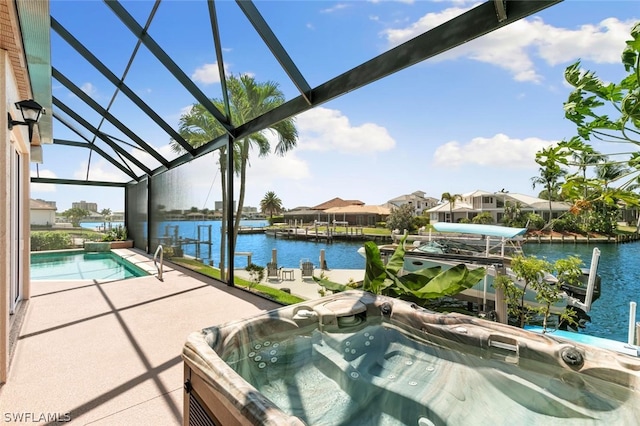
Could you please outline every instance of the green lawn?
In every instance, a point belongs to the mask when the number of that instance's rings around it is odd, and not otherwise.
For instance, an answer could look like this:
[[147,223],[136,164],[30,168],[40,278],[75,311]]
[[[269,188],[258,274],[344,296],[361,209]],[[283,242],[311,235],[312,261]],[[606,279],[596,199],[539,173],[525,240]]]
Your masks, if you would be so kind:
[[[290,305],[305,301],[303,299],[298,297],[274,288],[260,284],[256,285],[251,282],[241,278],[235,277],[234,283],[237,287],[241,287],[260,294],[266,297],[284,305]],[[202,274],[209,277],[220,280],[220,270],[204,264],[196,260],[183,258],[171,258],[170,261]]]

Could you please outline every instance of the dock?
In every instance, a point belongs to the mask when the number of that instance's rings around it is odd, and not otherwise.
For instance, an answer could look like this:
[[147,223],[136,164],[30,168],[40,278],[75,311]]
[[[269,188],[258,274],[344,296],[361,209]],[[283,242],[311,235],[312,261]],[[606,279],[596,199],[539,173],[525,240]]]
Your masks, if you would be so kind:
[[368,241],[391,242],[391,235],[368,234],[364,233],[364,228],[359,226],[346,227],[344,231],[339,231],[335,228],[323,226],[322,227],[312,226],[295,226],[293,227],[271,228],[265,230],[265,234],[275,238],[286,239],[305,240],[333,242],[334,240],[347,241]]

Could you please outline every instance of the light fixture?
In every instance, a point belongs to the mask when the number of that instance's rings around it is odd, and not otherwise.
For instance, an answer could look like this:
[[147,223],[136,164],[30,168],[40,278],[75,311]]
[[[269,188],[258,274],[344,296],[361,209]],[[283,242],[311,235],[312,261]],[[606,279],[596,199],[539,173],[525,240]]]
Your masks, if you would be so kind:
[[27,125],[29,129],[29,141],[31,144],[33,133],[33,126],[38,122],[40,117],[44,110],[41,105],[32,99],[20,101],[15,103],[16,108],[20,109],[22,117],[24,121],[13,120],[10,113],[8,113],[8,129],[11,131],[14,125]]

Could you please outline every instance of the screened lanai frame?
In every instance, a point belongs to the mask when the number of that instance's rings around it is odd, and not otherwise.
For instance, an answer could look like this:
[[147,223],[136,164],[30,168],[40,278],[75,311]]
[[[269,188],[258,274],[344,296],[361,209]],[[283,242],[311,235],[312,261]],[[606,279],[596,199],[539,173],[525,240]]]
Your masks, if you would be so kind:
[[[253,1],[237,0],[236,4],[244,17],[257,34],[298,92],[297,96],[281,105],[245,123],[233,123],[230,117],[220,23],[215,0],[206,1],[213,38],[211,42],[218,68],[224,110],[219,110],[153,37],[148,31],[161,0],[154,1],[146,21],[142,24],[119,2],[105,0],[105,5],[136,41],[124,73],[112,70],[84,45],[54,16],[49,16],[48,2],[34,2],[18,0],[17,4],[27,62],[35,99],[49,112],[39,126],[39,134],[33,144],[51,143],[55,146],[89,150],[107,161],[123,173],[130,180],[121,182],[35,177],[30,178],[32,183],[59,184],[125,188],[125,224],[139,249],[152,253],[157,244],[152,233],[154,192],[162,191],[162,175],[214,151],[232,146],[233,142],[289,118],[486,34],[561,2],[563,0],[490,0],[329,80],[312,87]],[[216,118],[227,133],[195,149],[147,103],[127,85],[126,74],[137,53],[143,47],[152,54],[181,88],[189,92],[191,96]],[[61,71],[51,60],[50,52],[42,45],[50,45],[52,34],[62,39],[115,88],[114,97],[123,95],[170,138],[182,147],[184,153],[173,158],[164,156],[124,124],[110,109],[111,104],[105,108],[81,89],[81,82]],[[52,79],[63,86],[83,103],[87,113],[100,118],[97,126],[62,99],[52,96]],[[226,233],[227,266],[230,273],[227,283],[233,285],[234,255],[235,249],[232,233]],[[233,229],[234,217],[233,179],[228,179],[226,208],[228,229]],[[53,135],[52,117],[77,136],[77,140],[57,138]],[[233,149],[227,149],[228,176],[233,176],[232,163]],[[132,147],[146,154],[147,162],[141,161],[129,152]],[[103,122],[118,131],[118,137],[101,129]]]

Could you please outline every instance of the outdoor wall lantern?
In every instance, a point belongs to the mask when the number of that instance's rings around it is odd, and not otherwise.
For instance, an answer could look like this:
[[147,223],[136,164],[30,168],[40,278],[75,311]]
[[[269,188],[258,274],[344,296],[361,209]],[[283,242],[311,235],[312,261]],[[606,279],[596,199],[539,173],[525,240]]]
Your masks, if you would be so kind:
[[16,108],[20,109],[23,121],[13,120],[10,113],[8,113],[8,129],[11,131],[14,125],[27,125],[29,129],[29,141],[31,144],[33,133],[33,126],[39,121],[40,117],[44,110],[41,105],[32,99],[20,101],[15,103]]

